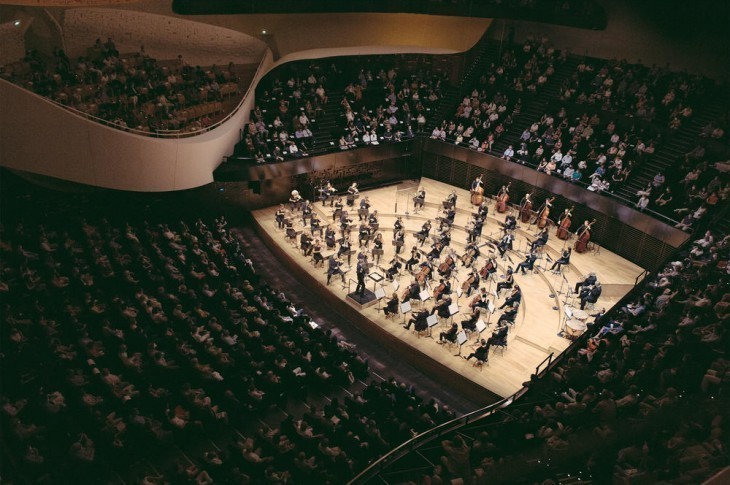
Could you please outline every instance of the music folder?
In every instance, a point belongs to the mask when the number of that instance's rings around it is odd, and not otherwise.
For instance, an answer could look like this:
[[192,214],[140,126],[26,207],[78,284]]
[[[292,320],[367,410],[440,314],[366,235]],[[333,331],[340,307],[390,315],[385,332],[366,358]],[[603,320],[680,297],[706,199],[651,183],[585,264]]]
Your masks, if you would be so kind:
[[424,290],[419,293],[419,298],[423,301],[429,300],[430,296],[427,290]]
[[431,315],[429,315],[426,320],[428,327],[432,327],[436,325],[438,322],[438,316],[435,314]]
[[385,297],[385,291],[382,286],[378,286],[375,291],[375,297],[379,300]]
[[410,301],[409,301],[401,303],[401,304],[400,310],[401,308],[401,313],[405,315],[406,313],[410,312],[412,308],[411,307]]
[[449,306],[449,312],[451,316],[452,316],[458,313],[459,312],[459,308],[457,303],[451,303],[453,304]]

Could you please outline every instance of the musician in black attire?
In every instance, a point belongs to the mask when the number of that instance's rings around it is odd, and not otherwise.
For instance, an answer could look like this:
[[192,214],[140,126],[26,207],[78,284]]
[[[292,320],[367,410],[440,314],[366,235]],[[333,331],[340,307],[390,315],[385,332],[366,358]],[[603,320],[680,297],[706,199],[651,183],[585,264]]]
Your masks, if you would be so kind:
[[313,213],[310,220],[310,230],[313,236],[316,232],[317,233],[321,236],[322,235],[322,231],[319,218],[318,218],[317,214]]
[[406,268],[409,272],[413,270],[413,266],[419,262],[420,260],[420,253],[417,247],[413,246],[410,259],[407,260],[405,266]]
[[329,285],[332,276],[339,274],[341,277],[343,285],[345,283],[345,279],[344,274],[340,268],[341,262],[333,254],[329,259],[328,268],[327,285]]
[[368,223],[373,231],[377,231],[379,227],[379,223],[377,214],[377,210],[374,210],[373,212],[369,214],[368,219]]
[[532,242],[531,248],[531,252],[535,252],[537,248],[545,246],[549,238],[549,232],[546,227],[540,234],[537,239]]
[[365,256],[362,260],[358,261],[356,269],[357,283],[355,291],[360,297],[364,296],[365,292],[365,277],[367,273],[367,257]]
[[517,314],[519,309],[519,305],[515,305],[510,309],[506,311],[502,314],[498,320],[497,325],[500,327],[509,323],[514,323]]
[[479,321],[480,313],[478,312],[471,313],[471,317],[461,322],[462,328],[463,330],[472,332],[476,330],[476,326],[478,319]]
[[425,190],[421,187],[419,187],[419,188],[413,201],[414,201],[414,209],[420,208],[424,208],[426,194]]
[[467,297],[472,296],[471,295],[473,291],[477,291],[479,289],[480,281],[480,276],[475,269],[469,279],[471,280],[470,284],[466,291],[466,293]]
[[514,231],[516,228],[517,223],[514,215],[507,215],[504,224],[502,225],[505,232],[508,231]]
[[349,266],[351,259],[351,249],[350,242],[348,238],[343,238],[340,242],[340,247],[338,251],[337,256],[340,257],[344,255],[347,255],[348,263]]
[[441,219],[447,224],[450,228],[453,225],[456,213],[454,208],[451,208],[446,211],[446,217]]
[[602,292],[602,288],[600,282],[596,281],[595,285],[591,288],[582,290],[580,297],[581,302],[580,309],[583,311],[587,303],[596,303],[600,296]]
[[378,233],[375,238],[373,242],[373,255],[375,259],[376,265],[379,264],[379,260],[383,253],[383,244],[382,233]]
[[366,196],[365,198],[361,200],[360,205],[359,216],[359,220],[366,220],[368,216],[369,213],[368,213],[370,205],[368,197]]
[[306,226],[306,219],[312,215],[313,211],[312,207],[309,201],[305,199],[302,206],[302,224]]
[[526,256],[525,260],[517,265],[517,269],[519,269],[523,275],[526,274],[525,269],[532,271],[534,269],[534,265],[537,259],[537,254],[533,251]]
[[487,345],[489,346],[501,343],[506,343],[506,340],[508,332],[508,325],[503,326],[498,328],[493,332],[491,337],[487,341]]
[[335,231],[328,225],[325,231],[325,240],[327,247],[331,249],[335,247],[336,242],[335,241]]
[[506,299],[503,304],[498,309],[502,309],[506,306],[513,306],[521,302],[522,294],[521,290],[519,285],[515,285],[513,289],[512,294],[508,297]]
[[449,330],[445,332],[441,332],[440,334],[438,343],[441,344],[445,343],[445,341],[452,342],[452,343],[456,341],[456,337],[458,332],[458,325],[453,322]]
[[513,248],[514,235],[512,233],[508,232],[501,240],[497,247],[501,257],[504,258],[505,254],[508,250],[512,250]]
[[394,223],[394,233],[404,228],[403,227],[402,217],[400,216],[399,215]]
[[572,247],[567,247],[562,253],[561,257],[554,262],[550,269],[552,271],[554,271],[557,265],[557,270],[559,271],[561,266],[569,264],[572,251]]
[[581,281],[577,282],[574,289],[574,293],[579,294],[581,287],[588,287],[593,286],[597,282],[597,278],[595,273],[591,272]]
[[480,361],[486,361],[487,359],[490,346],[488,342],[484,339],[482,339],[479,347],[478,347],[468,356],[464,356],[464,359],[468,361],[473,357]]
[[455,207],[457,200],[458,197],[455,192],[451,192],[445,201],[443,205],[445,209],[451,208]]
[[333,222],[337,221],[337,217],[338,211],[342,211],[344,206],[343,207],[342,198],[338,197],[334,204],[333,218]]
[[442,245],[442,248],[450,245],[451,239],[451,235],[449,230],[445,230],[440,234],[440,238],[439,241]]
[[321,241],[318,239],[316,239],[313,244],[313,251],[312,256],[315,263],[318,263],[324,259],[321,253]]
[[414,327],[416,331],[424,331],[427,327],[427,319],[429,315],[429,310],[423,310],[417,313],[416,313],[409,319],[408,323],[404,326],[407,330],[410,329],[411,325],[415,325]]
[[449,311],[449,307],[452,303],[452,298],[449,296],[440,297],[440,301],[436,303],[432,309],[430,314],[432,315],[436,312],[440,318],[448,318],[450,315]]
[[432,259],[436,259],[440,258],[441,253],[444,247],[445,247],[443,243],[440,241],[438,241],[431,246],[432,248],[431,252],[428,253],[428,257]]
[[396,254],[400,254],[404,245],[405,236],[405,232],[401,229],[394,234],[394,240],[395,250]]
[[385,315],[393,314],[397,314],[398,312],[399,301],[398,296],[396,292],[394,292],[391,297],[383,311]]
[[312,242],[313,239],[312,236],[305,232],[302,232],[300,239],[300,248],[302,249],[305,256],[310,256],[313,249]]
[[488,207],[486,199],[485,199],[480,206],[478,210],[478,216],[484,220],[486,220],[488,215]]
[[362,247],[364,246],[368,248],[370,235],[370,230],[368,226],[364,224],[361,224],[359,231],[359,246]]
[[391,281],[394,279],[394,275],[398,273],[399,272],[402,265],[398,259],[397,257],[392,260],[391,260],[389,269],[386,271],[386,275],[387,279]]
[[283,204],[281,204],[275,215],[275,220],[279,229],[283,229],[284,225],[285,215],[285,210]]
[[421,230],[417,233],[416,232],[416,237],[422,246],[424,244],[428,237],[432,226],[430,221],[426,221],[422,226]]
[[470,242],[465,248],[464,258],[462,256],[462,266],[470,266],[479,257],[480,253],[478,246],[474,242]]
[[498,282],[496,290],[498,295],[503,288],[510,289],[513,287],[514,282],[513,269],[510,267],[508,267],[507,272],[505,276],[505,280],[502,282]]

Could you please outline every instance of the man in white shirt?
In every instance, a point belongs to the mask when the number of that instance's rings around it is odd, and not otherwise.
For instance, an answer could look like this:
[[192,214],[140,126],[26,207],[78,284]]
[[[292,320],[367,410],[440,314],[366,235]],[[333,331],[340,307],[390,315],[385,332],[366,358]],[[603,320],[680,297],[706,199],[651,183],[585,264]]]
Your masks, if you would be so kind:
[[511,161],[512,157],[514,157],[514,152],[512,144],[505,149],[502,158],[508,161]]

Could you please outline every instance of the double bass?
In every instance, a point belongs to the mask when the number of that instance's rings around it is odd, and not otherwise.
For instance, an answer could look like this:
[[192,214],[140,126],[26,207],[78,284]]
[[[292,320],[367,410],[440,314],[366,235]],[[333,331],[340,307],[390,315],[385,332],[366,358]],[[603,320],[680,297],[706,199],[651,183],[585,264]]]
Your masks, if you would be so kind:
[[596,222],[595,218],[591,223],[582,225],[576,233],[578,238],[574,246],[574,250],[578,253],[583,253],[587,251],[587,246],[589,242],[591,237],[591,232],[590,232],[592,225]]
[[529,223],[532,214],[532,210],[533,204],[530,198],[530,194],[526,194],[525,198],[524,198],[520,208],[520,218],[522,223]]
[[562,215],[557,228],[556,235],[558,239],[565,240],[569,239],[570,233],[570,229],[572,222],[572,214],[573,206],[571,209],[566,212]]
[[474,205],[481,205],[483,198],[484,191],[482,179],[481,175],[472,183],[471,194],[471,203]]
[[552,197],[546,200],[541,209],[538,213],[536,223],[537,221],[538,228],[542,229],[546,226],[549,219],[550,211],[551,206],[552,208],[552,203],[556,197]]
[[507,204],[509,200],[509,189],[511,185],[511,182],[506,185],[508,186],[503,186],[500,190],[499,194],[497,196],[497,212],[502,213],[507,212]]

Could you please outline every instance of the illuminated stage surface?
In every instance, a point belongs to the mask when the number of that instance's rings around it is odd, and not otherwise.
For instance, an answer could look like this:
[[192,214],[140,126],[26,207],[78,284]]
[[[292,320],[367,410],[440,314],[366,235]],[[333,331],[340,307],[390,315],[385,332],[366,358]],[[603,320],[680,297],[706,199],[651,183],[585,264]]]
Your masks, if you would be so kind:
[[[551,352],[558,356],[571,342],[558,334],[564,325],[565,292],[587,273],[595,271],[604,291],[595,308],[609,309],[632,288],[642,268],[605,249],[581,254],[573,252],[570,265],[564,269],[565,284],[562,276],[543,269],[524,275],[515,272],[515,281],[523,291],[522,303],[514,326],[510,329],[507,348],[503,351],[492,346],[488,365],[480,368],[456,355],[459,350],[457,346],[437,345],[438,334],[448,328],[449,322],[442,319],[433,329],[433,339],[417,335],[413,328],[406,330],[402,325],[404,318],[386,319],[381,311],[392,293],[392,285],[386,280],[381,281],[387,297],[379,304],[362,308],[346,294],[355,290],[355,268],[358,251],[358,199],[349,211],[352,221],[352,269],[345,274],[349,286],[343,286],[339,277],[334,276],[330,285],[326,286],[327,257],[335,251],[323,247],[324,265],[318,268],[294,246],[276,226],[275,215],[278,206],[255,211],[253,215],[263,234],[273,241],[287,256],[307,272],[312,279],[301,284],[318,284],[349,304],[353,311],[360,312],[374,325],[398,340],[404,353],[415,350],[497,395],[506,397],[516,392]],[[432,220],[431,236],[438,233],[438,222],[434,219],[443,214],[442,202],[453,190],[458,197],[450,247],[459,256],[463,254],[466,243],[465,226],[477,207],[471,205],[469,191],[424,178],[420,183],[427,193],[425,208],[414,213],[412,199],[419,185],[417,181],[406,181],[400,184],[361,192],[360,197],[369,196],[372,210],[377,210],[385,251],[378,266],[369,270],[383,275],[395,253],[392,243],[393,225],[398,214],[402,216],[406,232],[405,245],[399,256],[408,259],[412,247],[417,244],[415,234],[426,220]],[[497,240],[502,236],[501,224],[506,214],[497,214],[493,201],[489,201],[489,216],[480,237],[481,255],[476,265],[479,270],[484,264],[485,256],[494,251],[498,266],[495,282],[501,281],[508,265],[514,267],[523,260],[528,238],[534,241],[538,226],[518,223],[513,251],[507,252],[511,261],[500,259],[498,252],[488,245],[488,235]],[[458,301],[460,312],[452,318],[460,325],[470,312],[468,305],[471,299],[464,294],[457,299],[456,290],[470,273],[457,261],[457,271],[452,284],[454,301]],[[565,242],[557,238],[553,226],[547,246],[547,256],[554,260],[559,257]],[[318,202],[313,205],[324,227],[332,221],[332,209]],[[414,277],[403,267],[396,279],[399,283],[399,298]],[[490,336],[502,311],[497,309],[489,319],[490,327],[481,334],[484,339]],[[461,355],[468,355],[478,340],[473,333],[461,349]],[[493,293],[489,298],[498,308],[510,292],[503,289],[496,303]],[[300,234],[304,227],[300,216],[295,219],[295,228]],[[366,277],[367,290],[373,290],[378,283]],[[435,301],[431,298],[421,305],[431,310]],[[552,265],[545,259],[538,262],[541,268]],[[428,252],[433,241],[429,240],[422,248]],[[340,232],[338,223],[333,225],[339,239]],[[582,221],[573,221],[572,229],[577,228]],[[447,247],[442,253],[442,261],[450,251]],[[579,306],[579,300],[573,297],[572,304]],[[439,276],[435,269],[433,287]],[[539,206],[544,201],[536,200],[534,205]],[[374,261],[367,249],[368,261]],[[497,283],[491,283],[491,294]],[[348,269],[346,260],[342,268]],[[516,207],[511,211],[517,216]]]

